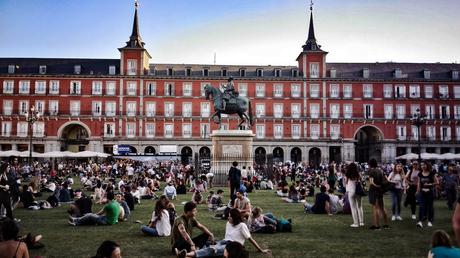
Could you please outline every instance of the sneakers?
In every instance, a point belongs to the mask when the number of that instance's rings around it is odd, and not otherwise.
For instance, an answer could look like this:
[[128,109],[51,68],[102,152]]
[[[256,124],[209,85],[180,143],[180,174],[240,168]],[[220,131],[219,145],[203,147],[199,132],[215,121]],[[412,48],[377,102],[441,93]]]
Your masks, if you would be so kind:
[[359,227],[359,225],[357,224],[351,224],[350,227],[355,228]]
[[416,215],[414,214],[410,217],[414,220],[416,219]]
[[176,248],[175,247],[175,252],[177,257],[180,258],[185,258],[186,256],[187,251],[184,249],[180,251]]
[[366,224],[363,223],[359,223],[359,226],[362,227]]
[[391,218],[391,221],[395,221],[396,219],[397,218],[393,215]]
[[15,224],[16,223],[20,223],[21,221],[21,219],[15,218],[14,219]]
[[76,223],[72,221],[70,221],[69,219],[68,224],[72,226],[76,226]]
[[396,220],[401,221],[403,220],[401,216],[396,216]]
[[419,221],[416,225],[417,227],[422,228],[423,228],[423,225],[421,221]]
[[429,220],[427,224],[428,227],[432,227],[433,226],[431,222]]
[[374,225],[369,228],[372,230],[380,230],[380,227],[378,226],[374,226]]

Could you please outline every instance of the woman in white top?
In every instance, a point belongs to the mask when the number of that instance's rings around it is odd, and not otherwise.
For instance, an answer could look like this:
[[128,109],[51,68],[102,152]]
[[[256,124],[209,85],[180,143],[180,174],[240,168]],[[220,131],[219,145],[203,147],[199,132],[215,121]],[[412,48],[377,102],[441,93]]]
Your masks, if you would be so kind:
[[169,203],[168,198],[163,194],[157,202],[156,201],[155,209],[152,214],[152,217],[149,225],[141,227],[141,230],[145,235],[158,237],[165,236],[169,236],[171,233],[171,226],[169,217],[169,213],[166,209]]
[[355,163],[351,163],[347,166],[345,176],[346,174],[346,190],[348,194],[348,198],[352,214],[353,222],[354,223],[349,226],[354,227],[364,226],[363,213],[361,196],[355,194],[356,190],[356,185],[360,180],[360,176],[357,165]]
[[393,214],[391,219],[392,221],[397,220],[401,221],[402,219],[400,215],[401,207],[401,201],[404,187],[405,183],[405,174],[403,169],[402,164],[399,163],[395,165],[394,171],[391,172],[388,177],[388,181],[389,181],[395,184],[395,187],[389,192],[391,192],[392,200],[392,214]]

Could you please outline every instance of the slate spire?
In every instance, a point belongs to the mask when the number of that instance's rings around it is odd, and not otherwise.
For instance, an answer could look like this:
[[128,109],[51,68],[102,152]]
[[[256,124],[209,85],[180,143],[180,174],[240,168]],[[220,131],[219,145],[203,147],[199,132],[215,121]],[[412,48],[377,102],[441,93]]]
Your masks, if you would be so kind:
[[310,16],[309,31],[307,40],[305,44],[306,45],[301,46],[303,47],[303,51],[322,51],[320,48],[321,46],[317,44],[314,31],[313,14],[313,1],[311,1],[310,8]]
[[126,42],[126,47],[141,48],[143,48],[145,44],[142,40],[139,32],[138,19],[138,8],[139,4],[138,4],[137,0],[135,2],[135,11],[133,24],[132,33],[130,37],[129,41]]

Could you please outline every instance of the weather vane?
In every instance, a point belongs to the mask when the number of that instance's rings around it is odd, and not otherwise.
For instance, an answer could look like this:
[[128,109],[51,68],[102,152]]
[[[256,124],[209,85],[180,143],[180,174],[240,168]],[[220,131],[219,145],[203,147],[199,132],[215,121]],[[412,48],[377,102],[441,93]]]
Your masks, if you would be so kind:
[[310,7],[310,11],[312,11],[313,7],[313,0],[311,0]]
[[136,10],[138,8],[139,4],[137,0],[135,0],[135,4]]

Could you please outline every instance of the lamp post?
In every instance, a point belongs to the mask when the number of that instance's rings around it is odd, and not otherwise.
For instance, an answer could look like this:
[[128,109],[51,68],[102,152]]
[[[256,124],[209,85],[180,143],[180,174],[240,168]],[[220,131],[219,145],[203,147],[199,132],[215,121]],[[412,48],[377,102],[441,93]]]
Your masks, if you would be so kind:
[[29,146],[29,166],[33,167],[32,166],[32,150],[33,146],[32,142],[33,136],[33,124],[40,118],[40,114],[39,111],[36,110],[34,106],[33,106],[25,113],[26,121],[27,121],[29,126],[30,136],[29,141],[30,139]]
[[419,151],[418,156],[418,163],[420,164],[422,159],[421,158],[421,127],[424,123],[425,125],[426,117],[426,116],[421,114],[420,110],[421,109],[417,108],[415,114],[413,114],[411,118],[412,124],[416,126],[417,127],[418,137],[418,147]]

